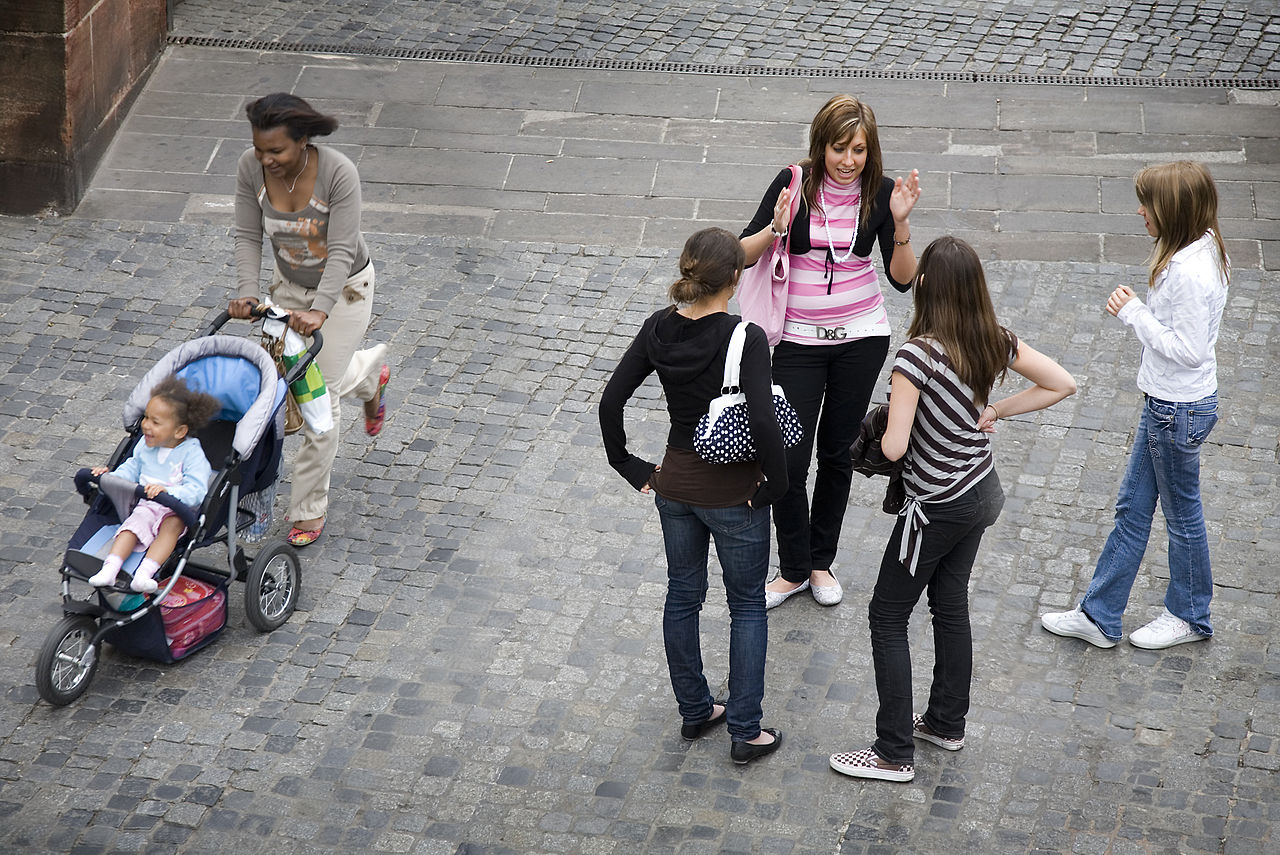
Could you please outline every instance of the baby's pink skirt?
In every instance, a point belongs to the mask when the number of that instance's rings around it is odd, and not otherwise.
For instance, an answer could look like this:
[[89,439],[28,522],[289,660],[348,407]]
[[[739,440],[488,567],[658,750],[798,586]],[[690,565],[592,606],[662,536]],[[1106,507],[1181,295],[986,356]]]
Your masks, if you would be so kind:
[[138,546],[135,551],[145,550],[153,543],[158,533],[160,526],[165,518],[176,515],[170,509],[156,502],[148,500],[141,500],[121,525],[120,531],[129,531],[135,534],[138,540]]

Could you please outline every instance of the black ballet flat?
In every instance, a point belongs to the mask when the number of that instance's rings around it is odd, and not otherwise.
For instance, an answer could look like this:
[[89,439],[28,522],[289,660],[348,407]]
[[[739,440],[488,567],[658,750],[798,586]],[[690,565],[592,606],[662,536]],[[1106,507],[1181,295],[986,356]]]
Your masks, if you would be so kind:
[[[727,713],[727,706],[718,716],[714,716],[699,723],[690,724],[686,723],[682,725],[681,732],[682,738],[686,740],[693,740],[698,738],[711,728],[725,721]],[[720,701],[714,702],[723,705]]]
[[780,747],[782,740],[782,732],[773,728],[762,728],[762,732],[772,734],[775,739],[769,744],[756,744],[745,741],[733,741],[731,745],[731,758],[735,764],[743,765],[774,752]]

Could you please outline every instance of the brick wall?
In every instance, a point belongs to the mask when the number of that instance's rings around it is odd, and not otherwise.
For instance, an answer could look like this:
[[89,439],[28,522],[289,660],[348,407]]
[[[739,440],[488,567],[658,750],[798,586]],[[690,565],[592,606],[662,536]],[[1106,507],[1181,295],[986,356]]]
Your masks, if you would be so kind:
[[168,0],[0,0],[0,54],[6,67],[0,92],[0,213],[31,214],[50,209],[65,212],[74,209],[130,103],[158,59],[166,35]]

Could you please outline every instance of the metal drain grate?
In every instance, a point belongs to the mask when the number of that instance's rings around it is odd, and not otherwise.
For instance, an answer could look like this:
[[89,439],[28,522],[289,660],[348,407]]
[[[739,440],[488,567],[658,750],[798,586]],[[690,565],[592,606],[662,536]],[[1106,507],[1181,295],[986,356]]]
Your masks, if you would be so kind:
[[493,53],[288,43],[247,39],[169,35],[168,44],[175,45],[269,51],[366,56],[444,62],[493,64],[553,68],[591,69],[714,75],[930,81],[979,83],[1117,87],[1239,89],[1264,90],[1280,89],[1280,78],[1177,78],[1155,77],[1015,74],[1003,73],[909,71],[752,65],[719,65],[673,62],[653,62],[544,56],[511,56]]

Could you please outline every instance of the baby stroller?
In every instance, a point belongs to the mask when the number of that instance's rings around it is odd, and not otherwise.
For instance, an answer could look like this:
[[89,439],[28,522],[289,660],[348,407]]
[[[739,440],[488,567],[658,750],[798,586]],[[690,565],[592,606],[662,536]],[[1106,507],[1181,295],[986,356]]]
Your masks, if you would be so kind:
[[[123,421],[128,434],[118,445],[106,466],[113,471],[131,452],[141,435],[141,419],[155,384],[173,373],[193,389],[210,394],[222,402],[222,410],[197,434],[213,472],[208,491],[198,511],[162,492],[155,498],[181,517],[187,528],[156,575],[161,587],[152,595],[135,594],[128,585],[143,553],[130,555],[114,587],[91,587],[87,580],[98,571],[122,520],[145,494],[141,486],[109,473],[95,478],[89,468],[78,471],[75,481],[90,509],[69,543],[62,565],[62,620],[49,632],[36,662],[36,684],[41,697],[53,705],[67,705],[83,695],[95,675],[103,640],[128,654],[170,664],[212,643],[225,627],[227,591],[232,578],[245,582],[245,610],[250,623],[265,633],[280,627],[293,613],[300,593],[301,567],[296,551],[282,540],[267,540],[251,561],[236,538],[255,524],[256,515],[242,507],[243,500],[275,485],[283,452],[285,386],[300,377],[323,345],[320,333],[315,334],[310,347],[282,379],[271,356],[254,340],[215,334],[230,317],[224,311],[200,336],[173,349],[141,379],[125,404]],[[192,560],[193,550],[225,543],[227,569]]]

